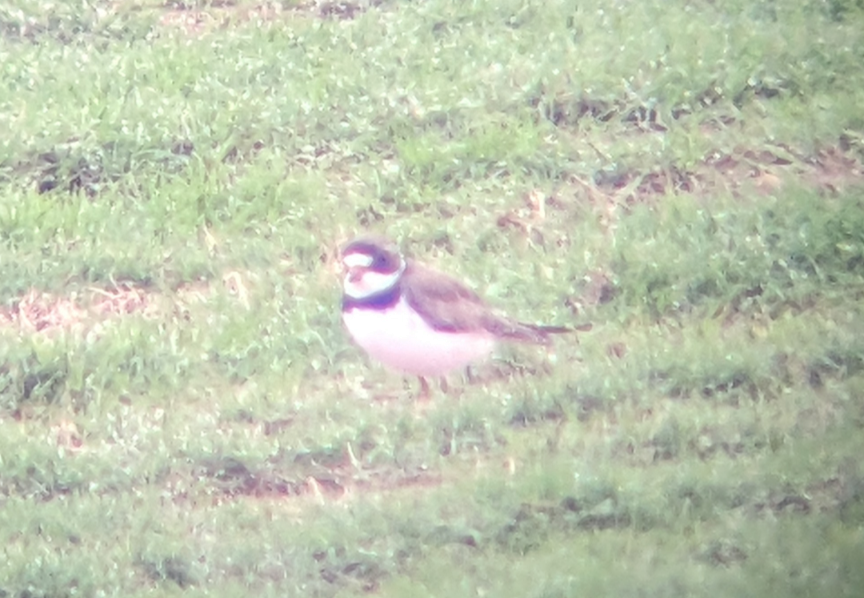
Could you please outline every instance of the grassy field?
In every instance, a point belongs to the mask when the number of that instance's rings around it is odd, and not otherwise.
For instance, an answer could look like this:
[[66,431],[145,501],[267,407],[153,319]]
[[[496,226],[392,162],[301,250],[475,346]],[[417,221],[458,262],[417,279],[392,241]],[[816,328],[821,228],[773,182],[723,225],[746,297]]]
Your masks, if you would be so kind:
[[[864,10],[861,0],[428,1],[1,0],[0,22],[0,597],[134,596],[422,596],[858,597],[864,582]],[[554,354],[511,346],[424,405],[413,400],[418,386],[367,361],[340,326],[338,244],[366,230],[388,234],[413,255],[466,279],[495,305],[526,321],[594,327],[558,342]]]

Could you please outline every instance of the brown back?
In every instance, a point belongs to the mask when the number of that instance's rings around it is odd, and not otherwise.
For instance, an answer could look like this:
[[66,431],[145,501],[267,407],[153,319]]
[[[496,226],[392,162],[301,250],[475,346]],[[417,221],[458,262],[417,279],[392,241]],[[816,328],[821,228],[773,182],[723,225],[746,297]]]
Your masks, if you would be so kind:
[[403,294],[411,307],[416,310],[434,329],[449,332],[477,332],[484,331],[500,338],[540,344],[549,344],[548,333],[568,332],[570,330],[562,327],[545,327],[519,323],[496,313],[474,292],[458,280],[447,275],[433,270],[415,262],[409,261],[401,282]]

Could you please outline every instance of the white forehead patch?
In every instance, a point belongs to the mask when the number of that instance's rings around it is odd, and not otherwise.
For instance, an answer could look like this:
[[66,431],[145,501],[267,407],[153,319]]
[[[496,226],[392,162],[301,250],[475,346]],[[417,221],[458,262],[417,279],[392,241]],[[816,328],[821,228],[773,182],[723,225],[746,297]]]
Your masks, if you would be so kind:
[[354,268],[358,267],[367,268],[373,264],[373,257],[367,254],[359,253],[349,253],[343,257],[343,264],[349,268]]

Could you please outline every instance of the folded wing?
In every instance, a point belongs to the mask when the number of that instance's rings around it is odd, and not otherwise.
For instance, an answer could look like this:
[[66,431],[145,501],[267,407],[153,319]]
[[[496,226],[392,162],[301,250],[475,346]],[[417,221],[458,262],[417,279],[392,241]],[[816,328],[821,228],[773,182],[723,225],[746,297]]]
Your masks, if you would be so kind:
[[417,263],[409,263],[403,277],[403,293],[410,305],[435,329],[448,332],[487,332],[497,337],[511,340],[541,344],[549,344],[549,334],[571,332],[570,328],[554,326],[539,326],[517,322],[496,313],[473,291],[457,280],[442,273],[431,270]]

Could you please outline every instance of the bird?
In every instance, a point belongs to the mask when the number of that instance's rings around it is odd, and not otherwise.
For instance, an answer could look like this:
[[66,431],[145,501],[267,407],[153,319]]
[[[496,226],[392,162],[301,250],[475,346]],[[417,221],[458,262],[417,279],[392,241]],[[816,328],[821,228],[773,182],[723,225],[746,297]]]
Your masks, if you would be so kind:
[[475,292],[458,279],[404,256],[397,245],[383,237],[363,236],[349,242],[340,249],[343,272],[342,320],[351,337],[370,357],[392,370],[416,376],[420,379],[422,397],[429,398],[428,378],[442,376],[490,356],[498,340],[514,341],[542,345],[550,345],[551,335],[570,332],[574,329],[563,326],[547,326],[521,323],[495,311]]

